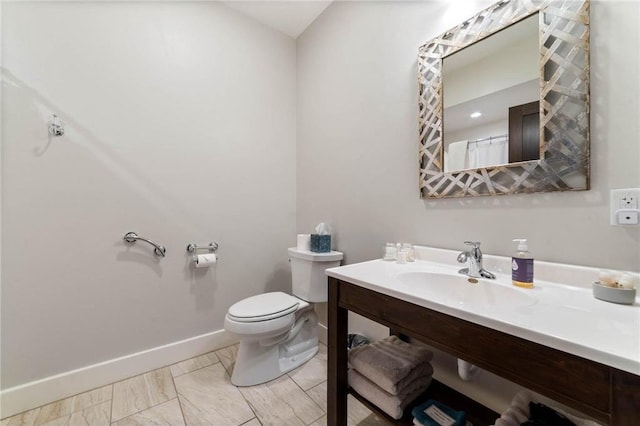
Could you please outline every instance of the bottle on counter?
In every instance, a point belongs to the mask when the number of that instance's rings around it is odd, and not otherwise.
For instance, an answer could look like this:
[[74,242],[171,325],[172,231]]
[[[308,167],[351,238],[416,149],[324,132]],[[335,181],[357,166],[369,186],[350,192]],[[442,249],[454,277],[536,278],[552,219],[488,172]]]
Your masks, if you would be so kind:
[[534,268],[534,262],[533,255],[528,250],[527,239],[514,239],[513,241],[518,243],[517,249],[512,258],[512,283],[516,286],[526,288],[533,288]]

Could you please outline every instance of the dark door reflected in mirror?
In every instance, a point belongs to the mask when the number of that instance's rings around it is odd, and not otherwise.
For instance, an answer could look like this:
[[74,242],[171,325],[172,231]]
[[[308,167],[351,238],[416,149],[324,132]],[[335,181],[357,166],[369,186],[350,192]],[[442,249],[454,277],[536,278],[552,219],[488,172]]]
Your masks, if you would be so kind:
[[510,107],[508,112],[509,122],[509,163],[539,159],[540,155],[540,136],[539,101],[534,101],[526,104]]
[[539,14],[535,14],[506,28],[443,59],[442,68],[444,172],[482,168],[523,161],[540,159],[540,131],[539,108],[540,84]]

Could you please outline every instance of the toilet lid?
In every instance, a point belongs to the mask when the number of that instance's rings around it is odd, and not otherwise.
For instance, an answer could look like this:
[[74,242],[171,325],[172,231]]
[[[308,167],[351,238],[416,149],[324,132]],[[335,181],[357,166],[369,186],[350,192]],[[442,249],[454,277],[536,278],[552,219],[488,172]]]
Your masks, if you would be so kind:
[[237,321],[251,322],[262,321],[280,317],[296,311],[298,307],[299,300],[283,292],[271,292],[253,296],[238,302],[231,306],[228,311],[228,315]]

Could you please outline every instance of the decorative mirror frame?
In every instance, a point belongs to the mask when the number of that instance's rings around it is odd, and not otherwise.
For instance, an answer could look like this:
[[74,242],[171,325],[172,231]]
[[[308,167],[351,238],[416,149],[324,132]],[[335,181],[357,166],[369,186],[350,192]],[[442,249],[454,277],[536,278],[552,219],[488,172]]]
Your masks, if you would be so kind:
[[[420,189],[422,198],[441,198],[577,190],[589,190],[590,133],[589,124],[590,88],[589,75],[589,0],[503,0],[477,14],[463,23],[428,42],[419,49],[418,63],[419,73],[419,123]],[[444,172],[442,63],[444,58],[539,11],[540,54],[540,158],[536,160],[462,171]]]

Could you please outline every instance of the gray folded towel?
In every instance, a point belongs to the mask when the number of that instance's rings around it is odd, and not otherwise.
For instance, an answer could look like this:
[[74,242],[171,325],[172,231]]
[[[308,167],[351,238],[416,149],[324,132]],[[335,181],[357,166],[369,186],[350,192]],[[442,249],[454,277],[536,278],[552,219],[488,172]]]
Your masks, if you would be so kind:
[[404,410],[408,405],[425,391],[431,382],[432,378],[431,374],[425,376],[419,377],[405,387],[404,391],[400,394],[396,395],[392,395],[382,389],[369,380],[354,369],[350,369],[348,373],[348,379],[350,387],[390,416],[395,419],[401,418]]
[[433,353],[427,348],[405,342],[393,335],[368,345],[360,346],[349,350],[349,363],[361,374],[392,395],[397,395],[401,390],[418,377],[432,374],[432,368],[429,362],[433,357]]

